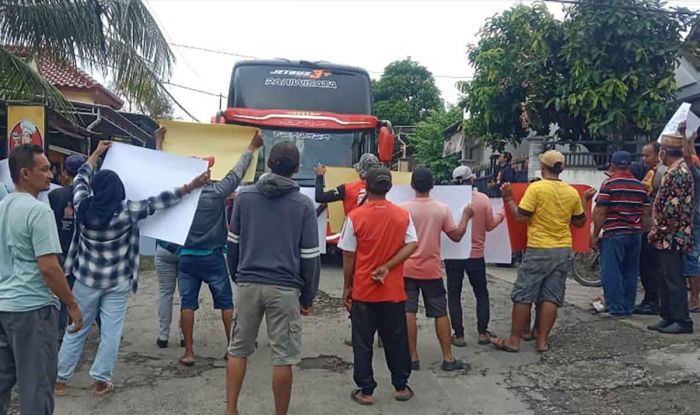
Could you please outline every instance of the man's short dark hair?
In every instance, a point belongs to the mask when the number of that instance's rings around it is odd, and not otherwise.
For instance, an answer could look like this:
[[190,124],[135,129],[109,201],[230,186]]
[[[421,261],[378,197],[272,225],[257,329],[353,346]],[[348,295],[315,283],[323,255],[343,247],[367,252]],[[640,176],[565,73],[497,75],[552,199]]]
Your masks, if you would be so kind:
[[44,153],[42,147],[34,144],[22,144],[22,145],[15,147],[10,154],[8,163],[9,163],[10,174],[13,182],[16,184],[19,182],[20,170],[24,168],[32,168],[34,164],[34,157],[35,155]]
[[392,189],[392,177],[389,169],[382,167],[376,167],[370,169],[366,175],[367,191],[376,195],[383,196],[387,194]]
[[652,141],[647,143],[646,142],[645,146],[652,146],[653,149],[655,153],[659,153],[659,152],[661,148],[660,143],[657,141]]
[[273,173],[290,178],[298,169],[300,161],[300,157],[299,150],[293,142],[289,141],[282,141],[274,145],[270,152],[269,158],[269,165]]
[[503,152],[502,154],[506,162],[510,163],[512,160],[512,154],[509,152]]
[[551,174],[559,174],[563,172],[563,164],[558,162],[558,163],[553,164],[555,165],[551,167],[543,164],[543,167]]
[[434,178],[432,173],[430,169],[423,167],[417,167],[413,172],[411,178],[411,184],[412,188],[418,192],[423,193],[428,193],[434,186]]

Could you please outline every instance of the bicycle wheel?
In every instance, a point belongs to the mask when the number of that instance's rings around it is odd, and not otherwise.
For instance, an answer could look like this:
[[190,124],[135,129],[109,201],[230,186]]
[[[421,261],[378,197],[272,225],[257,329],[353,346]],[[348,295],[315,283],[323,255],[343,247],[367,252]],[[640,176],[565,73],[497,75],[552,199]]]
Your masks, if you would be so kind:
[[600,277],[600,256],[598,252],[592,250],[586,253],[580,252],[575,254],[573,266],[572,277],[580,284],[587,287],[599,287],[602,285]]

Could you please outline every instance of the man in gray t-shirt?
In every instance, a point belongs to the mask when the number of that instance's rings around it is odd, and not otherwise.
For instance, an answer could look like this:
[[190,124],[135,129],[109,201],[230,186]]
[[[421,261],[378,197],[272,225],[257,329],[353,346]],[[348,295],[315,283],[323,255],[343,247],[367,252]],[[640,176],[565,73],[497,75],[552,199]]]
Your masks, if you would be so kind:
[[[16,147],[9,156],[10,173],[16,190],[0,202],[0,234],[3,240],[0,246],[0,413],[7,413],[10,401],[10,391],[17,384],[21,413],[34,414],[53,413],[53,389],[57,371],[58,340],[56,335],[59,299],[68,306],[68,313],[74,324],[70,331],[79,330],[82,326],[82,314],[69,287],[57,257],[62,253],[53,213],[48,205],[37,200],[39,193],[48,189],[52,178],[50,164],[41,147],[27,144]],[[19,344],[23,347],[10,347]]]

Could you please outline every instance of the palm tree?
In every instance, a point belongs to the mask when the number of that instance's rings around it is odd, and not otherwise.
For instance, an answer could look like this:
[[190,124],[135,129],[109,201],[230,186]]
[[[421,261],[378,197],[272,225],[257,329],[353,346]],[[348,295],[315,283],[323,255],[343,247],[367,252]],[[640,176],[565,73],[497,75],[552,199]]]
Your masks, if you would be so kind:
[[[151,113],[168,101],[168,94],[162,83],[170,77],[174,62],[174,56],[164,36],[150,12],[141,0],[0,0],[0,100],[42,100],[59,110],[69,109],[70,105],[56,88],[51,85],[32,68],[32,61],[46,59],[61,61],[100,73],[109,81],[112,88],[142,111]],[[21,49],[27,58],[19,57],[16,51]]]

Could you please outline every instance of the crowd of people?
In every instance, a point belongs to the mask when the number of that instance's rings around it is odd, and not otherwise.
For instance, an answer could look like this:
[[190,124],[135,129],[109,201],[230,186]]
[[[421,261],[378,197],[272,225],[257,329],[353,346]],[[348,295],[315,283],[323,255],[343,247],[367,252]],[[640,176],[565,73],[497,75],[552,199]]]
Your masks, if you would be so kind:
[[[15,188],[0,204],[0,415],[8,411],[11,390],[17,384],[21,414],[53,413],[54,396],[65,395],[94,322],[99,326],[100,341],[90,372],[93,395],[105,395],[113,391],[113,372],[125,322],[129,295],[138,289],[139,221],[188,197],[193,190],[202,188],[189,235],[182,246],[158,240],[155,259],[159,290],[157,348],[169,347],[175,290],[179,287],[180,303],[179,339],[184,351],[179,364],[195,366],[194,327],[201,285],[206,282],[221,316],[227,343],[227,414],[237,414],[249,357],[256,351],[259,327],[265,317],[273,368],[272,390],[277,414],[286,414],[290,405],[294,365],[300,361],[302,317],[311,314],[321,275],[317,209],[292,178],[299,171],[300,152],[292,142],[279,142],[270,149],[266,162],[269,170],[253,185],[236,190],[263,138],[257,134],[237,163],[221,181],[211,182],[208,171],[186,185],[143,200],[127,200],[123,183],[115,172],[96,168],[112,143],[102,140],[91,157],[71,156],[65,162],[63,176],[67,186],[49,193],[49,206],[37,200],[39,193],[48,189],[52,178],[51,165],[40,147],[28,144],[15,147],[8,161]],[[584,227],[588,222],[585,208],[595,196],[596,189],[580,192],[560,179],[566,158],[554,149],[540,155],[541,179],[530,184],[518,203],[509,183],[518,179],[509,155],[503,155],[498,181],[506,210],[494,214],[489,198],[474,187],[475,176],[469,167],[457,166],[452,173],[453,182],[473,194],[456,222],[448,206],[430,197],[436,182],[430,169],[417,167],[410,178],[415,198],[398,206],[385,198],[392,187],[392,174],[375,156],[365,153],[355,167],[360,179],[325,191],[325,166],[317,166],[315,201],[324,204],[342,201],[346,217],[337,247],[343,251],[343,301],[350,317],[355,383],[349,397],[359,405],[373,405],[376,384],[372,364],[375,334],[379,334],[397,401],[409,401],[415,393],[408,383],[412,372],[421,370],[416,324],[420,296],[427,316],[434,321],[444,372],[464,369],[451,348],[467,346],[463,323],[462,290],[466,274],[476,301],[476,342],[506,352],[519,353],[523,341],[535,341],[537,352],[546,353],[558,310],[564,303],[567,276],[573,261],[571,226]],[[592,248],[600,249],[605,308],[614,316],[660,313],[661,321],[648,328],[664,333],[692,333],[684,276],[691,277],[691,308],[697,310],[700,242],[700,163],[694,153],[694,136],[688,140],[684,131],[644,147],[644,167],[625,152],[613,153],[609,178],[601,186],[593,213]],[[501,339],[489,331],[490,307],[484,252],[486,234],[504,221],[506,212],[514,219],[527,224],[527,247],[510,297],[513,302],[511,332]],[[441,262],[441,233],[457,243],[464,238],[471,222],[471,251],[466,259]],[[646,290],[643,302],[635,307],[638,274]]]

